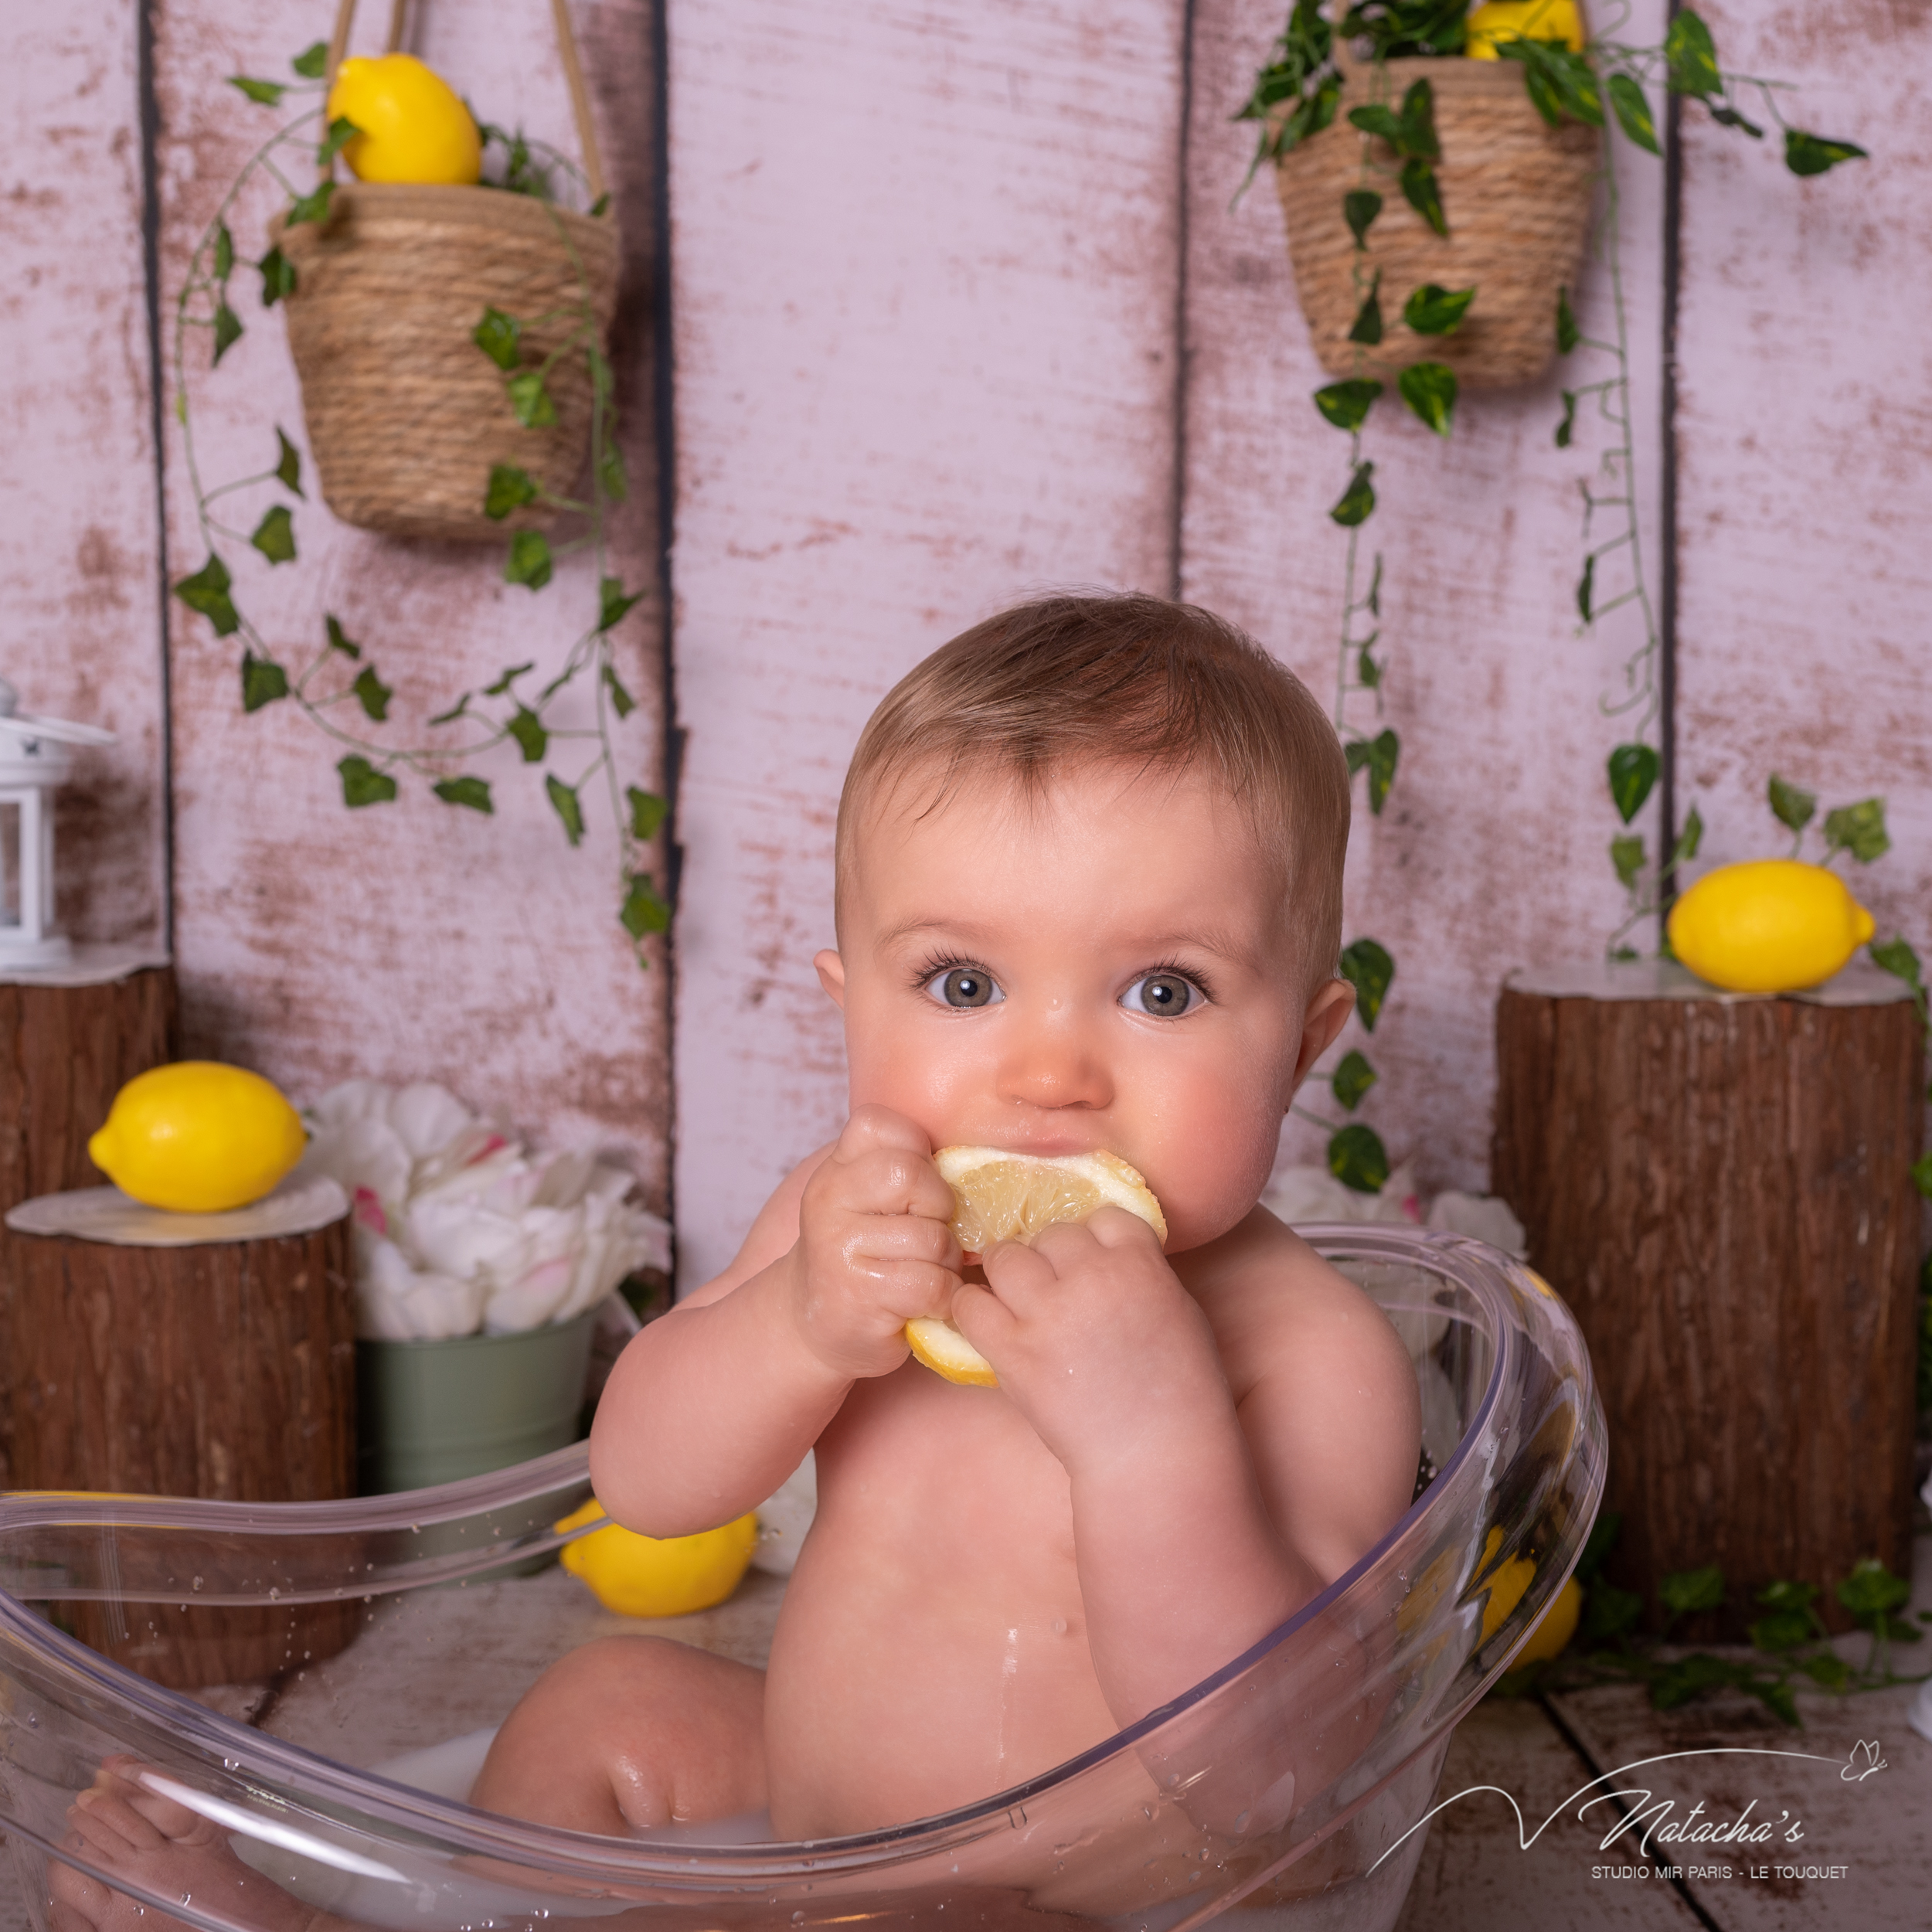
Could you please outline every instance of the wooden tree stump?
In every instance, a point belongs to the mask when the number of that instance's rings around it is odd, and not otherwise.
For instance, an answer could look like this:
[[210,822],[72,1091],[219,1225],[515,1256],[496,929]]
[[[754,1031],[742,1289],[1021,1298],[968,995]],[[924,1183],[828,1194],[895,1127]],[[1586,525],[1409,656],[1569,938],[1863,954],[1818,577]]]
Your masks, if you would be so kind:
[[1922,1031],[1902,987],[1876,972],[1845,975],[1825,996],[1719,998],[1680,968],[1647,963],[1516,978],[1498,1002],[1498,1078],[1492,1185],[1524,1222],[1532,1262],[1574,1309],[1588,1341],[1609,1427],[1608,1507],[1624,1518],[1611,1578],[1653,1600],[1662,1574],[1716,1563],[1730,1593],[1723,1611],[1682,1628],[1696,1641],[1742,1635],[1757,1590],[1777,1577],[1820,1584],[1827,1621],[1849,1628],[1830,1587],[1866,1556],[1910,1575],[1915,1415],[1915,1285],[1920,1211],[1909,1171],[1921,1144],[1924,1087]]
[[[354,1332],[347,1203],[330,1182],[321,1222],[250,1238],[199,1239],[190,1245],[141,1245],[32,1229],[76,1223],[87,1206],[116,1199],[106,1189],[36,1201],[14,1210],[9,1270],[0,1287],[0,1446],[8,1486],[271,1502],[337,1498],[355,1494]],[[61,1613],[83,1640],[143,1675],[176,1688],[257,1679],[334,1654],[353,1635],[360,1604],[334,1603],[260,1609],[76,1601]],[[228,1223],[246,1234],[247,1216],[269,1221],[275,1198],[232,1216],[172,1218]]]

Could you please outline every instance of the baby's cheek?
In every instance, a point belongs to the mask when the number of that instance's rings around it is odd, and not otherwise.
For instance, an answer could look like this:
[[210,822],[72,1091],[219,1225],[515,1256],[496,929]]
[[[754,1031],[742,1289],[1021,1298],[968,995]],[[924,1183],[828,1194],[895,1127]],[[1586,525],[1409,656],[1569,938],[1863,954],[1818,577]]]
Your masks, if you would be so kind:
[[1260,1097],[1230,1086],[1221,1088],[1192,1111],[1189,1121],[1172,1122],[1161,1158],[1159,1180],[1150,1179],[1170,1224],[1169,1251],[1201,1245],[1234,1226],[1252,1209],[1271,1174],[1279,1143],[1280,1124],[1271,1106],[1263,1104]]

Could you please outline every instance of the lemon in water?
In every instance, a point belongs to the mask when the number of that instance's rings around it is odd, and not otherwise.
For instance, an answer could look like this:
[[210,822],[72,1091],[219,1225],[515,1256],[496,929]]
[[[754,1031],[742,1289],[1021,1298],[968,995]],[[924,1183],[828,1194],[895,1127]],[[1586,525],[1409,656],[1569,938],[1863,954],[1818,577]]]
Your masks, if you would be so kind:
[[179,1212],[221,1212],[246,1205],[267,1194],[301,1158],[307,1137],[297,1111],[270,1082],[246,1070],[206,1061],[189,1061],[155,1068],[130,1081],[117,1093],[106,1122],[87,1143],[92,1161],[123,1191],[147,1205]]
[[344,145],[342,155],[356,177],[366,182],[471,185],[480,179],[481,147],[477,125],[464,101],[438,75],[415,56],[398,52],[376,58],[352,57],[342,61],[327,102],[327,118],[347,117],[360,131]]
[[[583,1580],[605,1607],[621,1614],[641,1617],[673,1617],[713,1607],[730,1597],[741,1580],[758,1543],[757,1519],[754,1512],[716,1529],[675,1538],[652,1539],[612,1523],[564,1546],[560,1556],[563,1566]],[[554,1526],[559,1532],[572,1530],[605,1515],[594,1498]]]
[[1787,992],[1813,986],[1836,974],[1874,932],[1873,920],[1834,872],[1791,859],[1741,862],[1719,868],[1700,879],[1676,900],[1666,927],[1675,955],[1700,978],[1727,990],[1756,992]]

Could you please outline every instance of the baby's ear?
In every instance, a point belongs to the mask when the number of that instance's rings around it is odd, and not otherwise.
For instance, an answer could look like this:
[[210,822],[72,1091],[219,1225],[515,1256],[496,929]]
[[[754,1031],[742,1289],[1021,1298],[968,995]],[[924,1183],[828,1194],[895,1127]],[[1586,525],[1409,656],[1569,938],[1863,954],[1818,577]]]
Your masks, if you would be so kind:
[[842,1012],[845,1000],[845,975],[842,957],[837,951],[826,948],[815,956],[814,964],[821,985],[832,1000]]
[[1320,985],[1305,1010],[1301,1042],[1295,1074],[1295,1084],[1298,1088],[1315,1063],[1334,1042],[1345,1025],[1355,1002],[1355,988],[1350,982],[1335,978]]

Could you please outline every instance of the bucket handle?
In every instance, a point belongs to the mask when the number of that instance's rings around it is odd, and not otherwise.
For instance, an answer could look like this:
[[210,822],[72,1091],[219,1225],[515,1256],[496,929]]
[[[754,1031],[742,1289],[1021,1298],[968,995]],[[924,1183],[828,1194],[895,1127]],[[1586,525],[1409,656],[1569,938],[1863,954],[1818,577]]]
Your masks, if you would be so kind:
[[[605,196],[605,184],[588,96],[565,0],[550,0],[558,49],[571,99],[572,108],[584,161],[585,173],[594,206]],[[335,23],[328,46],[325,88],[332,88],[345,51],[358,0],[338,0]],[[392,0],[387,52],[398,51],[403,35],[407,0]]]

